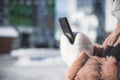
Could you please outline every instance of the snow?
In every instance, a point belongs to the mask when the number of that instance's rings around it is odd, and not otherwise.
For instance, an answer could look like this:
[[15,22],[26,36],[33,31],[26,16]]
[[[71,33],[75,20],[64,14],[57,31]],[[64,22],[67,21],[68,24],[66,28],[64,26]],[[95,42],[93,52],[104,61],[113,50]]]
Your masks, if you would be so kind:
[[64,63],[60,55],[59,50],[60,49],[55,49],[51,48],[47,49],[41,48],[30,48],[26,49],[18,49],[11,51],[11,56],[16,57],[19,59],[17,60],[15,65],[24,66],[39,66],[52,65],[62,63]]
[[59,50],[60,49],[47,48],[49,49],[39,48],[30,48],[24,49],[20,48],[22,49],[16,49],[12,51],[11,50],[11,55],[15,57],[29,56],[30,57],[43,57],[56,56],[60,55]]
[[[0,65],[0,73],[1,71],[0,75],[0,77],[1,75],[0,80],[65,80],[65,76],[67,71],[67,66],[63,61],[60,55],[59,50],[60,49],[48,49],[34,48],[31,48],[27,49],[18,49],[11,51],[11,52],[9,56],[5,55],[4,56],[6,57],[2,58],[0,56],[0,64],[6,62],[5,64]],[[5,65],[6,64],[8,65]]]
[[16,29],[18,29],[20,33],[27,33],[32,34],[34,31],[35,30],[31,27],[33,26],[28,27],[22,26],[20,26]]
[[14,64],[17,66],[23,66],[21,67],[28,66],[45,66],[54,65],[54,64],[58,65],[62,63],[64,63],[61,57],[60,56],[58,57],[49,57],[42,60],[36,59],[37,60],[33,60],[28,57],[22,57],[18,58],[17,62]]
[[19,34],[18,33],[13,27],[1,26],[0,27],[0,37],[18,37]]

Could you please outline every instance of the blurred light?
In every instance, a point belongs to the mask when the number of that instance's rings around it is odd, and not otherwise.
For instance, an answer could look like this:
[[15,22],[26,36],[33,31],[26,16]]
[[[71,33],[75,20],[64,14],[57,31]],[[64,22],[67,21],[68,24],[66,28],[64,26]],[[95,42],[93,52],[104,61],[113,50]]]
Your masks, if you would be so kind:
[[5,4],[8,5],[9,4],[9,0],[5,0]]
[[8,13],[8,9],[6,8],[4,8],[4,14]]
[[39,0],[34,0],[33,3],[35,5],[39,5],[40,1],[39,3]]
[[45,9],[43,12],[44,15],[47,15],[48,13],[47,9],[46,11]]
[[26,3],[28,5],[32,5],[32,1],[31,0],[27,0]]
[[2,18],[2,14],[0,12],[0,20]]
[[15,0],[13,1],[11,1],[12,6],[13,5],[16,5],[17,3],[17,1]]
[[41,2],[41,4],[39,5],[44,6],[46,5],[46,0],[41,0],[40,4]]
[[52,5],[53,4],[53,0],[49,0],[47,1],[48,5]]
[[24,0],[19,0],[19,4],[22,5],[24,4]]

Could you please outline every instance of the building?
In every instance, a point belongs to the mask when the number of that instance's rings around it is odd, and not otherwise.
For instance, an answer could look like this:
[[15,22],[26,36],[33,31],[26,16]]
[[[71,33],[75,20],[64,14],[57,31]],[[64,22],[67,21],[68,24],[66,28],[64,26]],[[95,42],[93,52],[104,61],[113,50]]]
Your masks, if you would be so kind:
[[[9,25],[14,27],[19,31],[21,35],[20,40],[21,38],[20,45],[21,43],[21,47],[54,47],[54,16],[54,0],[1,0],[0,3],[0,13],[1,11],[0,18],[0,25],[3,26],[9,26]],[[28,30],[33,29],[31,32]]]

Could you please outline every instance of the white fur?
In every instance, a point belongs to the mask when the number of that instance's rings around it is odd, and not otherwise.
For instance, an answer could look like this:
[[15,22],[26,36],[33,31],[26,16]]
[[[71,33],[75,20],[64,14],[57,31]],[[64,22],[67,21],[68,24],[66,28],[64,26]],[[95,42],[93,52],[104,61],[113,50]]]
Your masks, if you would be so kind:
[[120,0],[115,0],[115,2],[113,2],[113,11],[112,12],[115,17],[119,20],[120,20]]
[[75,38],[74,44],[71,44],[67,37],[64,35],[61,36],[60,45],[61,54],[63,58],[63,59],[68,66],[69,66],[75,61],[77,57],[81,52],[81,51],[85,51],[88,55],[89,56],[93,54],[93,48],[92,44],[87,36],[82,33],[78,33]]

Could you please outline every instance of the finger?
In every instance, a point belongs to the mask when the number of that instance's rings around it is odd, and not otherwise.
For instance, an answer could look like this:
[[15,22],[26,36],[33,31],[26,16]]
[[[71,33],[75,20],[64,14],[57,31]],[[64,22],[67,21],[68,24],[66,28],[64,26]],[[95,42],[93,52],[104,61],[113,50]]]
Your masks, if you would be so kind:
[[115,43],[118,39],[119,35],[115,35],[117,34],[113,35],[112,35],[110,40],[110,44],[108,45],[113,46],[114,46]]
[[78,33],[75,38],[75,40],[74,44],[76,45],[80,44],[78,45],[83,44],[91,44],[91,42],[88,37],[84,34],[82,33]]
[[119,52],[120,46],[119,48],[120,42],[120,36],[119,38],[115,44],[114,43],[114,47],[111,52],[110,55],[114,55],[117,59],[119,62],[120,60],[120,50]]
[[117,40],[119,36],[120,35],[114,34],[116,33],[111,33],[108,38],[104,41],[103,46],[104,50],[107,46],[113,46],[114,44]]
[[110,34],[105,40],[102,45],[104,49],[108,46],[106,45],[109,45],[111,38],[112,34]]
[[107,38],[106,40],[105,38],[105,42],[104,40],[102,47],[103,45],[104,50],[105,49],[108,43],[109,38]]
[[119,43],[120,45],[120,35],[118,39],[114,45],[114,47],[118,45]]
[[[108,44],[104,45],[104,49],[102,53],[103,57],[107,56],[110,52],[111,52],[112,48],[117,40],[119,35],[113,34],[113,32],[111,36],[110,34],[110,37],[106,40],[109,42],[105,42]],[[106,47],[106,48],[105,49],[105,47]]]
[[74,80],[74,78],[79,70],[85,63],[87,61],[88,57],[85,52],[84,52],[80,53],[80,54],[76,60],[71,66],[68,71],[67,76],[67,80]]
[[75,38],[74,44],[77,45],[83,44],[84,40],[85,41],[89,39],[86,37],[87,36],[82,33],[78,33]]
[[110,54],[111,54],[111,50],[113,52],[114,49],[112,49],[114,46],[118,44],[120,39],[117,37],[120,35],[115,35],[117,34],[113,35],[112,35],[110,39],[110,42],[107,44],[109,44],[105,49],[102,54],[103,56],[104,57]]
[[84,37],[82,33],[78,33],[75,38],[74,44],[76,45],[80,45],[82,43],[83,39],[83,37]]

